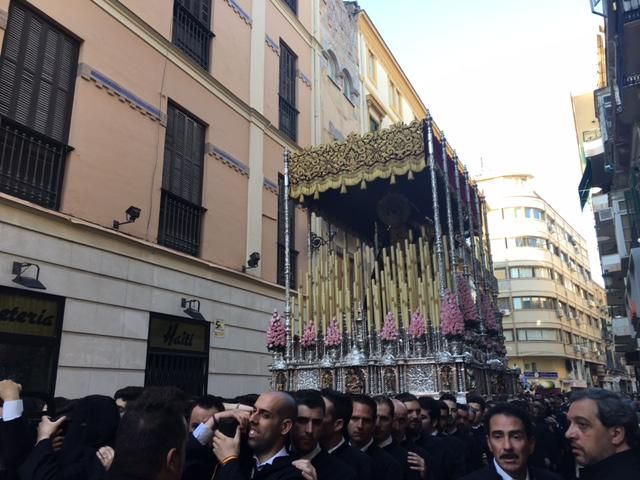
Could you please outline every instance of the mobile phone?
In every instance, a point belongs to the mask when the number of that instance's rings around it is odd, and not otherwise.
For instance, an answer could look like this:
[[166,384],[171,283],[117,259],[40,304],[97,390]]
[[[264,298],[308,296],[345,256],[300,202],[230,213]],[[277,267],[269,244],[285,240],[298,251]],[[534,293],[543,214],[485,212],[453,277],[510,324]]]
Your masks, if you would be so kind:
[[239,425],[238,421],[234,418],[226,418],[221,420],[218,424],[217,429],[226,436],[232,438],[236,435],[236,430]]

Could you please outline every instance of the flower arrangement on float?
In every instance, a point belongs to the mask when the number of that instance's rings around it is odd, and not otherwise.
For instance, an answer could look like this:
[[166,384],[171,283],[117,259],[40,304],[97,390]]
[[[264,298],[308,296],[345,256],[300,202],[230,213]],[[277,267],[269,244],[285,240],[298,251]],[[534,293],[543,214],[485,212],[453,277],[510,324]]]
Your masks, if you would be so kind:
[[458,274],[456,277],[456,282],[460,303],[460,309],[463,315],[464,321],[472,326],[476,326],[478,322],[478,313],[476,305],[473,299],[470,287],[468,282],[463,275]]
[[391,311],[385,317],[385,318],[380,335],[380,339],[381,339],[383,343],[390,343],[396,341],[398,337],[398,332],[395,317]]
[[334,348],[340,346],[342,342],[342,335],[339,328],[336,318],[334,317],[329,324],[325,333],[324,340],[324,345],[329,348]]
[[423,339],[426,335],[426,329],[425,320],[419,310],[417,310],[412,314],[408,330],[408,333],[411,338],[415,340],[419,340]]
[[269,351],[276,352],[280,352],[284,351],[286,344],[286,335],[284,323],[279,313],[275,309],[271,318],[267,331],[267,347]]
[[446,290],[441,302],[441,333],[449,340],[460,340],[463,336],[465,332],[464,320],[462,312],[457,302],[456,295],[449,290]]
[[317,332],[315,324],[312,320],[309,320],[304,328],[302,337],[300,341],[300,344],[303,349],[307,349],[315,347],[317,340]]

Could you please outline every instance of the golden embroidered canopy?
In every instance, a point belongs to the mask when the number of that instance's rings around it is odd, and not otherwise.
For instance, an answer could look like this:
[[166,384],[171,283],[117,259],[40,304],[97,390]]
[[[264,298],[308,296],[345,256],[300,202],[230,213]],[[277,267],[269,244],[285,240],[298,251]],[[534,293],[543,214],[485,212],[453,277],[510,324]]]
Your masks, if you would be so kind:
[[422,121],[415,121],[410,124],[399,124],[383,130],[362,135],[350,134],[344,142],[338,142],[305,149],[292,154],[290,167],[291,197],[304,201],[304,197],[313,197],[317,199],[320,193],[333,189],[338,189],[344,192],[347,187],[359,185],[364,189],[367,183],[379,179],[390,179],[394,183],[394,177],[407,175],[410,179],[412,175],[425,169],[425,158]]

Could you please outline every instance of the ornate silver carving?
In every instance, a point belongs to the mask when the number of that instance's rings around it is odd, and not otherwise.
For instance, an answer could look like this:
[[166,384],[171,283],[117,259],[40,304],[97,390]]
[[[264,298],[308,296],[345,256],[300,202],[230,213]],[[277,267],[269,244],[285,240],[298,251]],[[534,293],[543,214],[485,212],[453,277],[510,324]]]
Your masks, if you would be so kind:
[[406,386],[408,391],[419,393],[437,391],[435,375],[435,369],[433,365],[413,365],[407,367],[406,374]]
[[439,202],[437,184],[436,168],[434,154],[432,123],[432,117],[428,114],[426,121],[428,156],[428,166],[430,170],[430,180],[432,192],[432,198],[434,215],[435,239],[435,250],[438,263],[439,293],[441,299],[443,297],[446,289],[446,273],[441,223],[439,208]]
[[299,370],[297,378],[297,389],[318,389],[320,384],[319,371],[316,369],[309,370]]

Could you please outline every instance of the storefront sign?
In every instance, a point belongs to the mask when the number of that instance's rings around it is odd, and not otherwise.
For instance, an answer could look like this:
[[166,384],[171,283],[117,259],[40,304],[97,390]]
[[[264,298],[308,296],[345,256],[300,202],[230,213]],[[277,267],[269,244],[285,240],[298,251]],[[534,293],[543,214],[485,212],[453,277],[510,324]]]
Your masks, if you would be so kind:
[[207,323],[195,323],[157,316],[150,317],[150,327],[149,346],[152,348],[200,352],[206,351],[207,337]]
[[558,373],[556,372],[524,372],[525,377],[530,378],[551,379],[557,379],[558,377]]
[[4,291],[0,293],[0,333],[41,336],[50,337],[55,337],[57,333],[57,321],[59,313],[59,302],[55,300],[18,293],[11,293]]

